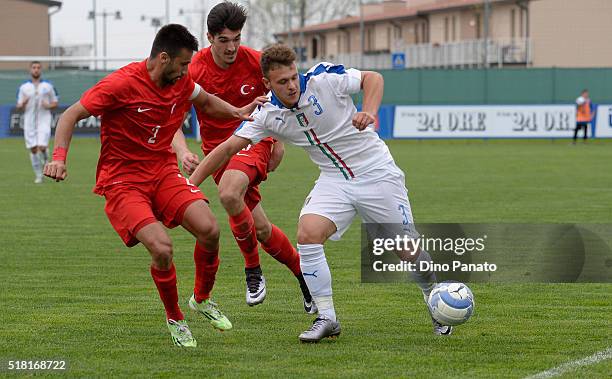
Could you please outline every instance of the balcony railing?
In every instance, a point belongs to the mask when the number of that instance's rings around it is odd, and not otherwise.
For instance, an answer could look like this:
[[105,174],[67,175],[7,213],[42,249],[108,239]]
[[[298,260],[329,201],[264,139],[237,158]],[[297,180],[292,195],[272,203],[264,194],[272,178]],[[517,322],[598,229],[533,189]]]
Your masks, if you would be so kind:
[[[399,51],[405,54],[405,68],[455,68],[502,67],[506,65],[518,65],[529,66],[532,61],[532,54],[531,39],[490,39],[486,42],[482,39],[440,44],[424,44],[410,45],[404,49]],[[330,55],[315,59],[310,59],[299,63],[301,69],[308,69],[320,61],[328,61],[342,64],[348,67],[356,67],[364,69],[392,69],[392,57],[391,53],[371,54],[350,53],[346,54]]]

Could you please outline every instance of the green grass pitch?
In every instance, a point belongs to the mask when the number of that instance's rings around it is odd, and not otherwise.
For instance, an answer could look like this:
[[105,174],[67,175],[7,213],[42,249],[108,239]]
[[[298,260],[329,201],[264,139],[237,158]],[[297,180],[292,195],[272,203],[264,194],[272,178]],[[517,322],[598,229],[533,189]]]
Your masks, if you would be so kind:
[[[264,304],[251,308],[245,305],[243,264],[214,189],[208,181],[203,188],[221,225],[221,264],[213,296],[235,325],[232,331],[221,334],[185,306],[193,285],[192,237],[180,228],[172,230],[181,304],[199,346],[191,351],[173,347],[165,325],[162,306],[149,273],[149,256],[142,246],[127,250],[112,229],[103,212],[104,200],[91,193],[100,143],[95,139],[75,138],[69,156],[69,179],[65,182],[34,185],[29,160],[21,139],[0,139],[0,273],[1,333],[0,360],[68,359],[67,375],[79,377],[173,377],[177,376],[274,377],[497,377],[520,378],[612,347],[612,284],[472,284],[477,304],[475,316],[448,338],[434,338],[418,287],[411,284],[361,284],[359,278],[359,229],[357,221],[341,241],[325,245],[333,276],[335,303],[343,329],[341,338],[312,345],[298,343],[297,335],[313,321],[302,309],[299,289],[291,273],[263,252],[260,259],[268,282],[268,296]],[[397,163],[405,172],[416,222],[612,223],[612,143],[599,140],[571,147],[567,141],[388,141]],[[263,184],[263,205],[269,217],[295,241],[297,218],[303,201],[317,175],[317,170],[301,150],[289,147],[281,167]],[[608,360],[567,373],[564,377],[610,377],[612,362]],[[0,376],[10,374],[2,366]]]

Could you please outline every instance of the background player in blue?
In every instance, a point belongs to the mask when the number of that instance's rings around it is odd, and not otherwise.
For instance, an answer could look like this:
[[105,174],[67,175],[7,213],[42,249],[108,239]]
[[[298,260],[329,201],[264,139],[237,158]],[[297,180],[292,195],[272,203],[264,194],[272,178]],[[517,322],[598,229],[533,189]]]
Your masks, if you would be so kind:
[[[298,227],[298,249],[303,276],[320,312],[309,329],[300,334],[299,339],[304,342],[317,342],[323,338],[340,335],[340,324],[337,319],[332,298],[331,274],[325,256],[323,244],[329,239],[338,240],[350,225],[355,215],[359,214],[364,223],[411,225],[413,220],[403,173],[396,165],[386,145],[371,128],[382,99],[384,85],[382,76],[375,72],[350,69],[325,63],[318,64],[304,75],[298,74],[293,50],[283,45],[274,45],[263,51],[261,65],[266,87],[271,90],[271,100],[253,113],[253,121],[243,123],[228,140],[213,150],[200,164],[190,178],[195,185],[199,184],[238,151],[267,137],[282,139],[305,149],[313,162],[319,166],[321,173],[314,187],[308,196],[301,211]],[[412,273],[426,298],[437,281],[432,271],[418,271]],[[431,261],[429,254],[422,250],[403,254],[402,259],[411,260],[419,265],[419,261]],[[350,95],[363,90],[363,110],[358,113]],[[451,328],[434,322],[434,334],[450,334]]]

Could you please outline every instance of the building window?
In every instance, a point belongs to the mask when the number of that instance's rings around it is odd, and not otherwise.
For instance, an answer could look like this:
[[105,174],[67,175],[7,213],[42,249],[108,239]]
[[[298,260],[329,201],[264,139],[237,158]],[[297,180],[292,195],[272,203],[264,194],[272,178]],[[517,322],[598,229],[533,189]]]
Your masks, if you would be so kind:
[[456,24],[457,24],[456,16],[454,14],[452,17],[452,40],[455,41],[457,40]]
[[373,28],[368,28],[366,31],[366,46],[365,50],[367,51],[371,51],[375,50],[375,32]]
[[516,11],[514,8],[511,10],[510,19],[510,35],[513,40],[516,36],[515,24],[516,22]]
[[351,51],[351,45],[350,34],[346,33],[347,34],[344,34],[345,47],[345,51],[346,53],[350,53]]
[[446,17],[444,19],[444,41],[447,42],[449,41],[449,19],[450,18]]
[[522,9],[521,9],[519,13],[520,13],[519,22],[519,34],[520,38],[524,38],[526,35],[526,27],[525,23],[526,17],[526,10]]
[[320,40],[320,57],[325,58],[327,55],[327,46],[326,37],[325,35],[321,35],[319,36]]
[[481,29],[482,27],[481,15],[478,13],[475,16],[475,29],[476,39],[481,39],[482,37]]
[[316,38],[312,38],[312,51],[311,57],[312,59],[316,59],[318,56],[318,39]]
[[392,30],[393,28],[391,41],[389,47],[391,50],[395,50],[402,49],[404,45],[402,38],[402,26],[400,25],[394,24],[392,28]]
[[415,43],[420,44],[429,42],[429,37],[427,27],[427,23],[425,22],[419,22],[414,25]]

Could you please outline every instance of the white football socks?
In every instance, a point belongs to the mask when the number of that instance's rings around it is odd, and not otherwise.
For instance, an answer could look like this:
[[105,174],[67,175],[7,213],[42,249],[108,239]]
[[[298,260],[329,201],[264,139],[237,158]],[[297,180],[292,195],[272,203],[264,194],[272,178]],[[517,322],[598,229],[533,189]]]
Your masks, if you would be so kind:
[[319,311],[319,315],[324,316],[336,322],[336,315],[333,303],[332,295],[331,274],[326,259],[323,246],[322,244],[298,244],[297,247],[300,257],[300,264],[303,276],[306,283]]
[[42,175],[42,170],[43,168],[40,153],[36,153],[36,154],[30,152],[30,157],[33,170],[36,176],[36,178],[42,178],[43,174]]
[[435,272],[431,270],[423,271],[420,270],[420,261],[426,261],[431,262],[432,260],[431,256],[425,250],[421,250],[419,255],[414,262],[416,266],[416,270],[410,272],[413,278],[417,284],[421,289],[425,297],[428,297],[436,283],[436,279]]
[[40,151],[38,152],[40,161],[41,161],[41,165],[44,169],[44,165],[47,163],[48,159],[47,151],[46,150],[44,151]]

